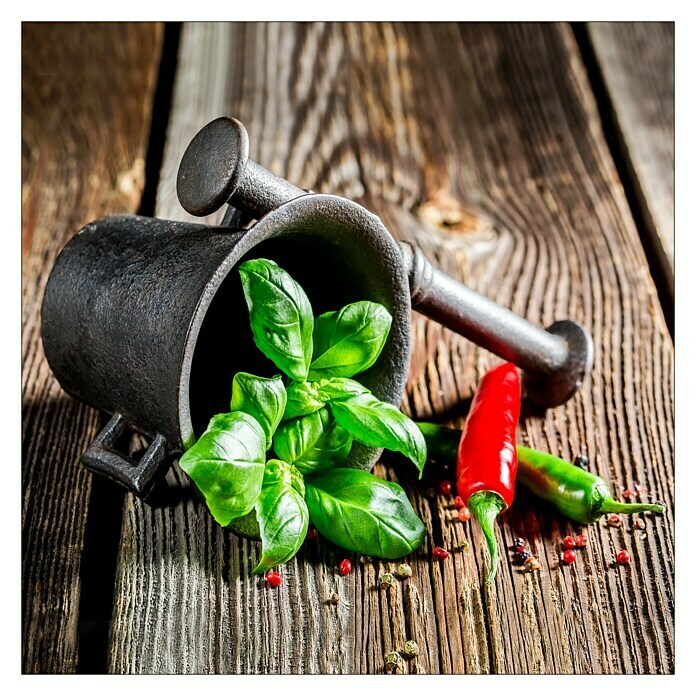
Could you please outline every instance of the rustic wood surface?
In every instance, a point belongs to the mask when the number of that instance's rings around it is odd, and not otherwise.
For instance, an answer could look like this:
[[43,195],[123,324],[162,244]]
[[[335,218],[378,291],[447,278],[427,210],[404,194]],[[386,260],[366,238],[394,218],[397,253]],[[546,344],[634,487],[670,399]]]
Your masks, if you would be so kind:
[[[174,173],[187,142],[212,116],[233,114],[248,126],[252,158],[301,186],[354,198],[379,214],[396,236],[417,241],[436,265],[540,325],[568,316],[585,323],[595,338],[596,359],[590,380],[566,406],[523,421],[522,441],[569,458],[583,450],[616,494],[635,484],[668,504],[665,518],[646,517],[647,531],[611,528],[603,521],[588,530],[590,544],[571,568],[559,564],[561,538],[579,528],[522,495],[498,527],[501,545],[522,535],[541,559],[541,573],[525,575],[504,551],[496,582],[488,590],[481,581],[486,554],[479,529],[452,521],[451,500],[423,494],[441,472],[418,484],[404,467],[380,464],[376,472],[403,483],[429,531],[424,548],[410,557],[414,577],[387,592],[377,588],[380,573],[395,564],[357,561],[354,573],[340,578],[335,567],[343,554],[323,542],[309,544],[284,568],[285,582],[273,591],[250,572],[259,554],[258,546],[219,528],[196,500],[178,468],[170,471],[171,500],[153,508],[126,497],[110,643],[110,672],[381,673],[385,654],[412,638],[421,645],[421,657],[405,666],[409,673],[668,673],[674,670],[673,515],[673,348],[640,240],[604,137],[598,111],[573,33],[567,25],[284,24],[185,25],[182,31],[178,73],[157,208],[160,217],[185,218],[173,195]],[[486,352],[421,317],[414,317],[414,354],[404,406],[412,415],[460,424],[476,382],[495,359]],[[433,545],[453,546],[466,539],[471,546],[441,563],[430,559]],[[630,567],[616,567],[615,552],[625,546],[634,558]],[[86,437],[84,426],[73,423],[75,437]],[[341,597],[337,608],[327,602],[334,591]]]
[[589,23],[588,30],[610,98],[629,170],[647,228],[647,232],[653,236],[655,252],[667,278],[672,282],[674,271],[674,23]]
[[22,190],[23,214],[22,235],[23,463],[22,467],[23,593],[22,668],[24,672],[75,672],[78,659],[78,611],[80,600],[80,565],[90,493],[90,479],[78,460],[97,430],[99,414],[64,395],[45,361],[40,340],[40,305],[46,281],[58,252],[75,231],[92,219],[108,213],[137,211],[144,183],[146,148],[162,33],[158,25],[23,24],[22,117]]

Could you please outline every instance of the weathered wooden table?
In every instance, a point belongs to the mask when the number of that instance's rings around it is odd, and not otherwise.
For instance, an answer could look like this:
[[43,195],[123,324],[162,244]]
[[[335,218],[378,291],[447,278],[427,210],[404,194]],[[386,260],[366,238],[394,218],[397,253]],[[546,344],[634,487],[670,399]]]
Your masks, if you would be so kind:
[[[673,25],[634,25],[274,24],[106,25],[25,25],[23,32],[23,668],[26,672],[207,673],[383,673],[385,654],[413,637],[423,652],[406,670],[433,673],[668,673],[674,671],[673,512],[673,344],[668,327],[672,317],[673,217]],[[99,427],[101,415],[64,395],[43,359],[38,308],[56,254],[81,225],[102,214],[138,211],[166,218],[186,218],[176,199],[174,180],[183,149],[200,127],[218,115],[235,115],[249,127],[252,158],[303,187],[353,198],[381,216],[396,237],[416,240],[436,265],[542,326],[567,315],[588,326],[596,342],[596,366],[581,392],[565,406],[523,421],[522,440],[570,459],[582,450],[616,493],[637,484],[667,505],[665,518],[648,518],[645,532],[598,523],[589,531],[590,545],[573,567],[560,567],[559,540],[577,527],[523,495],[499,526],[503,543],[522,535],[541,559],[541,573],[524,575],[506,552],[493,587],[482,584],[483,540],[475,526],[454,523],[450,500],[424,495],[432,480],[418,483],[398,465],[378,464],[377,473],[402,482],[427,526],[427,544],[410,558],[414,577],[387,593],[376,588],[387,563],[359,563],[348,578],[335,572],[341,552],[325,543],[308,544],[286,568],[284,585],[271,592],[250,572],[259,547],[219,528],[196,500],[178,468],[168,474],[169,492],[152,508],[85,472],[78,459]],[[461,425],[466,402],[493,356],[419,316],[413,322],[414,352],[403,408],[411,415]],[[443,563],[431,560],[430,550],[467,539],[471,546]],[[612,560],[620,547],[632,553],[632,566],[619,569]],[[341,597],[338,608],[327,602],[333,591]]]

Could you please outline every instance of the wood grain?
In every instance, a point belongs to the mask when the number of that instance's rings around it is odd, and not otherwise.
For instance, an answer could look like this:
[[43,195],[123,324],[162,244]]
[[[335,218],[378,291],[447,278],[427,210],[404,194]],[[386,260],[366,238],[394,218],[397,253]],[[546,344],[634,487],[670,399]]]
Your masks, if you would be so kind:
[[78,461],[94,435],[100,418],[96,412],[64,395],[44,359],[40,338],[40,305],[45,285],[57,254],[68,239],[87,222],[104,214],[137,211],[144,183],[145,159],[150,114],[162,37],[159,25],[24,24],[23,28],[22,117],[23,278],[22,283],[23,414],[22,515],[23,545],[23,600],[22,671],[34,673],[75,672],[78,658],[78,613],[80,594],[80,563],[90,491],[89,477]]
[[[286,24],[184,25],[174,105],[157,211],[162,217],[184,217],[171,191],[177,165],[191,136],[213,116],[232,114],[248,126],[251,157],[300,186],[352,197],[380,215],[395,236],[417,241],[436,265],[541,325],[568,316],[585,323],[595,338],[597,358],[590,380],[568,405],[523,421],[521,441],[569,458],[582,450],[616,493],[633,484],[668,503],[664,519],[647,519],[646,533],[608,527],[603,521],[588,530],[590,544],[573,567],[560,567],[560,539],[578,528],[523,495],[499,526],[499,542],[507,547],[515,537],[524,536],[543,566],[540,574],[523,574],[505,551],[494,586],[484,586],[485,545],[477,527],[453,522],[452,500],[431,496],[427,490],[444,472],[435,469],[419,484],[404,465],[379,464],[376,473],[402,482],[428,530],[426,545],[408,559],[414,576],[389,591],[379,590],[379,576],[396,564],[359,560],[352,575],[340,578],[336,567],[343,554],[324,542],[309,544],[283,569],[285,582],[275,591],[250,574],[260,548],[219,528],[192,495],[178,468],[168,474],[172,501],[154,509],[129,496],[126,502],[109,662],[111,672],[382,673],[385,654],[411,637],[421,645],[421,656],[404,667],[410,673],[663,673],[673,671],[673,350],[640,241],[603,136],[597,110],[572,32],[566,25]],[[479,378],[495,358],[420,316],[413,316],[414,351],[404,407],[411,415],[462,424],[465,406]],[[627,547],[634,561],[627,569],[614,565],[616,550]],[[454,551],[445,563],[431,560],[435,544]],[[340,595],[338,608],[328,604],[333,591]],[[221,110],[212,114],[209,97]]]
[[634,187],[637,192],[643,218],[654,241],[653,246],[669,284],[673,283],[674,269],[674,23],[642,22],[589,23],[588,31],[610,99]]

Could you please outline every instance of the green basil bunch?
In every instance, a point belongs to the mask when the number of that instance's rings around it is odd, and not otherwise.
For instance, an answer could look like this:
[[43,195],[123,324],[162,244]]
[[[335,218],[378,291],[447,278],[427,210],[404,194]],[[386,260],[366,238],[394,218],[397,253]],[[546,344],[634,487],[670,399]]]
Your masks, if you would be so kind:
[[287,376],[287,384],[280,375],[268,379],[240,372],[233,379],[230,413],[215,416],[200,439],[182,457],[179,463],[200,490],[213,517],[223,526],[255,510],[264,552],[255,571],[261,572],[292,559],[304,540],[310,520],[322,535],[348,550],[390,559],[400,558],[422,545],[425,529],[401,487],[362,471],[342,467],[355,440],[368,446],[397,450],[412,460],[421,476],[427,453],[424,438],[413,422],[393,405],[379,401],[363,384],[351,378],[371,367],[379,357],[391,329],[392,317],[382,305],[369,301],[356,302],[314,318],[308,296],[290,275],[270,260],[258,259],[245,262],[239,268],[254,340],[258,348]]

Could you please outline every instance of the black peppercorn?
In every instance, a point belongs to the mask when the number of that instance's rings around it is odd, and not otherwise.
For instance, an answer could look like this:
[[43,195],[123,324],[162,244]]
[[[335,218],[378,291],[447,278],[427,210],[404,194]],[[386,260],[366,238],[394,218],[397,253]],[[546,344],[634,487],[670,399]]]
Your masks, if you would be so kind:
[[589,465],[589,460],[586,454],[579,454],[574,460],[574,465],[586,470],[588,469]]

